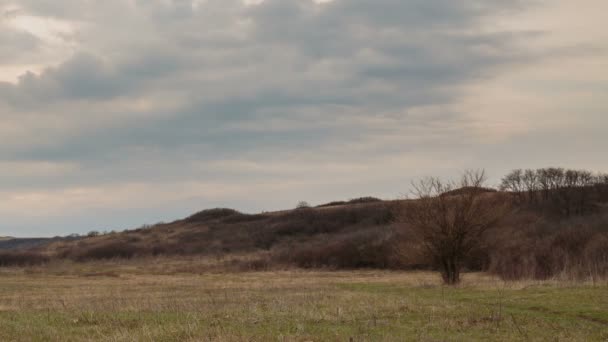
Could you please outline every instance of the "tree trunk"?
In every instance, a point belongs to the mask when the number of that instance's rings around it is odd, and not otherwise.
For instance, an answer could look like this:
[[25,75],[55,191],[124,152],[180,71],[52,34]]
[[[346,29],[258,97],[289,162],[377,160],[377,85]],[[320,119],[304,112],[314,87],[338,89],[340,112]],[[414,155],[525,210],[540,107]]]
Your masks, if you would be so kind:
[[458,261],[454,258],[447,258],[442,261],[442,268],[441,272],[444,283],[448,285],[457,285],[460,281],[460,266]]

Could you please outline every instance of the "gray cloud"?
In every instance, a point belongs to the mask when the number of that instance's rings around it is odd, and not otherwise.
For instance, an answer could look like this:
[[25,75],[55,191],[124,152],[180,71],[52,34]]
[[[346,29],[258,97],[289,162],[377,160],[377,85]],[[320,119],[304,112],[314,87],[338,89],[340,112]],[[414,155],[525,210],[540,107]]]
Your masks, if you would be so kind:
[[[326,176],[358,182],[344,169],[363,169],[361,191],[371,190],[373,183],[384,189],[406,169],[415,177],[414,166],[395,161],[408,155],[411,162],[430,167],[429,155],[450,161],[444,168],[452,170],[470,162],[475,164],[486,151],[475,151],[462,160],[451,159],[450,153],[469,150],[486,136],[475,117],[460,106],[467,86],[494,77],[503,70],[538,57],[523,48],[524,43],[541,35],[530,31],[486,30],[481,22],[496,15],[513,15],[526,9],[520,0],[372,0],[336,0],[321,4],[306,0],[267,0],[257,5],[246,5],[237,0],[179,1],[141,1],[109,0],[104,2],[19,0],[20,13],[59,20],[74,26],[69,39],[76,44],[75,53],[61,63],[50,65],[38,74],[26,73],[13,83],[0,83],[0,130],[11,142],[0,147],[1,161],[16,167],[45,167],[54,172],[14,173],[0,180],[0,186],[15,192],[40,192],[107,187],[138,183],[154,186],[194,182],[249,185],[273,180],[288,187],[307,176],[288,166],[296,165],[317,179],[330,169]],[[0,60],[17,61],[19,52],[37,48],[38,38],[22,33],[1,31],[0,42],[9,42],[13,53],[0,47]],[[203,202],[213,205],[211,194]],[[342,192],[348,186],[336,185]]]
[[[137,121],[97,132],[93,140],[88,132],[83,136],[76,135],[49,155],[91,155],[91,149],[117,149],[134,144],[159,144],[163,146],[206,144],[228,146],[243,141],[242,147],[251,146],[252,140],[243,138],[224,142],[219,132],[224,124],[240,120],[268,119],[273,116],[289,118],[293,108],[312,107],[322,111],[337,106],[358,108],[355,115],[380,115],[419,106],[449,102],[456,94],[451,87],[470,81],[513,59],[509,51],[512,38],[473,32],[477,21],[484,13],[513,7],[517,2],[467,2],[457,5],[449,1],[337,1],[321,5],[308,1],[269,0],[259,5],[246,7],[235,2],[210,1],[197,10],[188,2],[138,2],[138,7],[124,10],[136,18],[134,27],[100,28],[121,36],[115,42],[120,49],[126,36],[134,45],[118,52],[102,51],[106,56],[79,53],[57,67],[51,67],[38,76],[31,74],[23,75],[16,86],[3,84],[3,95],[9,103],[42,107],[54,102],[84,101],[80,115],[90,115],[91,102],[109,102],[118,97],[172,96],[176,93],[185,100],[167,118]],[[86,34],[98,34],[100,23],[93,20],[105,18],[104,9],[124,7],[126,3],[115,1],[101,6],[100,18],[96,18],[90,8],[63,18],[69,20],[88,20],[94,28],[82,34],[84,49],[96,51],[94,39]],[[45,3],[29,1],[27,9],[42,15],[69,15]],[[503,53],[485,54],[478,48],[489,46]],[[221,22],[242,24],[242,28],[227,27],[214,27]],[[49,152],[43,148],[28,154],[42,156]],[[115,117],[129,117],[131,113],[118,110]],[[111,37],[100,36],[100,41],[112,41]],[[282,138],[280,134],[274,133],[279,142]],[[267,136],[262,141],[273,141]]]
[[[59,160],[106,163],[108,159],[131,158],[130,152],[137,148],[158,148],[169,153],[189,148],[200,153],[201,159],[234,156],[254,150],[275,149],[276,145],[304,150],[352,137],[356,127],[307,127],[285,131],[225,132],[224,126],[238,127],[238,122],[258,122],[266,120],[317,120],[318,113],[330,121],[335,107],[343,108],[343,116],[379,116],[398,113],[407,125],[407,108],[449,103],[457,93],[453,88],[510,61],[510,38],[475,32],[477,20],[489,11],[511,9],[516,2],[484,2],[468,1],[457,5],[449,1],[336,1],[322,5],[302,0],[268,0],[258,6],[245,6],[237,1],[209,1],[196,10],[190,2],[137,2],[134,8],[121,1],[111,1],[100,5],[83,7],[81,2],[59,6],[37,1],[24,1],[25,10],[38,15],[48,15],[70,21],[84,21],[87,28],[76,34],[82,42],[82,51],[58,66],[48,68],[39,75],[25,74],[16,85],[4,84],[1,97],[16,108],[25,107],[48,120],[49,116],[83,117],[105,115],[92,108],[103,104],[115,119],[115,124],[93,130],[76,131],[52,144],[17,150],[14,158]],[[132,119],[131,109],[113,108],[112,103],[120,98],[179,98],[178,104],[168,112]],[[488,54],[478,51],[485,45],[504,52],[500,54]],[[110,12],[117,13],[116,25],[105,24]],[[442,120],[455,113],[444,113]]]
[[0,63],[8,62],[20,59],[24,57],[25,52],[29,52],[38,50],[40,45],[39,39],[29,33],[9,28],[4,25],[0,21]]

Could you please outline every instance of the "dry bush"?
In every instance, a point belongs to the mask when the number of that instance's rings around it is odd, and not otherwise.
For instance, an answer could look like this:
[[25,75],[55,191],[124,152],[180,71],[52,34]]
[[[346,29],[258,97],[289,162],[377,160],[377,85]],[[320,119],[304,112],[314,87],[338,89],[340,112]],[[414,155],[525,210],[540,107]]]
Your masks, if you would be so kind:
[[18,267],[39,265],[48,263],[51,259],[47,256],[39,253],[27,251],[23,252],[13,251],[8,251],[4,252],[0,252],[0,267],[9,267],[18,266]]
[[267,256],[264,256],[249,260],[240,260],[236,259],[229,261],[228,265],[224,265],[224,267],[230,270],[234,270],[244,272],[251,272],[268,271],[276,268],[276,264]]
[[321,234],[331,236],[338,235],[346,231],[352,232],[366,229],[373,226],[384,227],[392,222],[394,215],[391,205],[380,203],[357,207],[329,208],[321,210],[311,208],[293,211],[280,216],[275,216],[259,225],[251,226],[249,231],[256,248],[267,250],[280,243],[288,241],[292,243],[303,243]]
[[[608,276],[608,217],[604,215],[598,215],[566,220],[559,220],[549,217],[538,217],[537,221],[531,224],[514,225],[502,227],[502,233],[492,236],[492,249],[488,251],[489,264],[487,271],[498,275],[505,279],[511,280],[524,279],[548,279],[558,277],[573,279],[595,279]],[[511,223],[518,220],[514,218]]]
[[149,253],[149,251],[139,248],[135,245],[120,241],[110,241],[94,245],[87,248],[85,247],[71,251],[70,256],[74,260],[81,261],[111,259],[129,259],[138,255],[145,255]]
[[398,269],[403,267],[399,259],[393,252],[393,241],[391,232],[388,228],[384,233],[377,230],[371,230],[346,234],[330,239],[321,238],[314,242],[292,246],[287,246],[275,254],[273,258],[276,263],[292,265],[303,268],[357,269],[362,268],[391,269]]
[[583,267],[580,268],[586,273],[584,275],[593,279],[596,280],[608,277],[608,233],[598,233],[587,242],[582,253]]

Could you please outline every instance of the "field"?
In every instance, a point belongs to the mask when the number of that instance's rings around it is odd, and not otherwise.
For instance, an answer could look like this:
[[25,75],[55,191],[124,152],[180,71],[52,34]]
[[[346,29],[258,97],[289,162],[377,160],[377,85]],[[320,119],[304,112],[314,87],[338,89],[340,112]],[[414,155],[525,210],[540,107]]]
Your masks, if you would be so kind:
[[345,271],[288,271],[237,273],[201,273],[180,271],[197,261],[147,260],[77,264],[61,263],[44,267],[1,269],[0,274],[0,341],[73,341],[92,340],[115,341],[350,341],[468,341],[475,340],[524,341],[608,341],[608,283],[574,283],[563,281],[529,282],[506,282],[481,274],[465,274],[462,285],[452,288],[442,286],[436,274],[424,272]]

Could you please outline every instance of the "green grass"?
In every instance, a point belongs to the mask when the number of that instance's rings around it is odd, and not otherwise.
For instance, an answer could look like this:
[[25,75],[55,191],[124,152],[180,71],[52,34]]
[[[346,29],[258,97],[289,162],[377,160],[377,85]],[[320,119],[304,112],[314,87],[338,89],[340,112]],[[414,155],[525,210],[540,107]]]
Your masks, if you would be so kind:
[[350,341],[467,341],[608,341],[608,287],[604,283],[599,285],[552,282],[529,282],[507,283],[479,274],[467,274],[461,287],[453,288],[441,287],[436,275],[427,273],[370,272],[305,272],[301,271],[221,274],[150,274],[132,267],[130,272],[123,272],[118,268],[109,276],[55,275],[51,272],[12,270],[0,274],[0,341],[81,341],[86,340],[121,341]]

